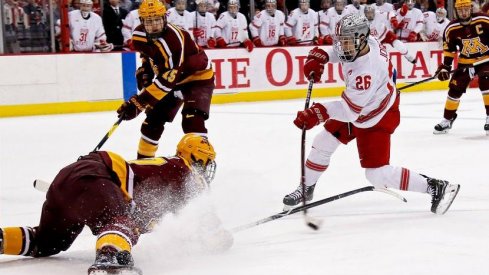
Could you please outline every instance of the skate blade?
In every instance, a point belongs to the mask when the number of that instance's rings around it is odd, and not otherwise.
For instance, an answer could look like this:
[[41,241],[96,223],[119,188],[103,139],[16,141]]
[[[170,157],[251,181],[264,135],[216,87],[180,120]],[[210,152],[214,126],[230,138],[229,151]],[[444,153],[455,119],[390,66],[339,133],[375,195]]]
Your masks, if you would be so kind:
[[442,215],[446,213],[450,207],[457,195],[460,189],[460,185],[456,184],[452,185],[450,185],[446,188],[444,197],[443,198],[436,209],[435,213],[438,215]]
[[88,274],[89,275],[143,275],[142,271],[138,268],[134,267],[129,267],[125,268],[114,268],[94,269],[89,269]]
[[449,129],[445,129],[447,130],[437,131],[439,130],[435,130],[434,129],[433,134],[437,135],[446,134],[449,132]]
[[298,206],[298,205],[291,206],[289,205],[285,205],[284,203],[283,211],[288,212],[292,211],[294,208]]

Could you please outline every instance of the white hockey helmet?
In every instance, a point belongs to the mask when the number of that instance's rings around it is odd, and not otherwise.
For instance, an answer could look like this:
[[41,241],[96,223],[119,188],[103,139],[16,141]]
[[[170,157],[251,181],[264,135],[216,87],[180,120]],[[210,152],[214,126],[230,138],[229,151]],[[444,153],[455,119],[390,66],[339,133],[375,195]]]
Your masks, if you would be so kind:
[[444,21],[446,19],[447,13],[446,9],[445,9],[441,7],[436,10],[436,19],[438,23],[440,23]]
[[409,10],[412,10],[414,8],[416,1],[414,0],[406,0],[406,2],[405,2],[407,5]]
[[366,17],[361,14],[356,13],[352,14],[345,15],[337,24],[336,23],[333,47],[335,52],[341,61],[346,62],[351,62],[355,61],[359,54],[366,46],[368,42],[368,38],[370,31],[369,23]]
[[310,7],[310,0],[300,0],[298,1],[300,10],[304,13],[308,12],[308,11]]
[[176,11],[182,16],[187,7],[187,1],[185,0],[174,0],[174,6]]
[[239,0],[229,0],[227,6],[227,11],[234,17],[236,17],[239,10],[240,6]]
[[80,11],[83,18],[87,19],[87,18],[92,10],[93,2],[92,0],[81,0],[79,1],[80,5]]
[[207,12],[207,9],[209,2],[208,0],[196,0],[196,2],[195,2],[197,7],[196,8],[199,13],[203,15],[204,14]]
[[374,4],[370,5],[366,5],[364,11],[365,16],[370,22],[374,20],[375,18],[375,9]]
[[265,9],[269,15],[273,16],[275,13],[277,7],[277,3],[276,0],[266,0],[265,3]]
[[345,1],[343,0],[337,0],[334,2],[334,6],[337,13],[340,14],[342,13],[345,7]]

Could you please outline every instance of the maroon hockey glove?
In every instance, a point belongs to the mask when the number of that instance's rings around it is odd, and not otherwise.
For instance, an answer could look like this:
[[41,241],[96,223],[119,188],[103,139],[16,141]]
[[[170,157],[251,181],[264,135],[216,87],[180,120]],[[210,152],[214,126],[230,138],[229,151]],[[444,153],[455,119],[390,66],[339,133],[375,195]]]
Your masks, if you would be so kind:
[[281,46],[286,46],[287,44],[287,40],[285,36],[283,35],[279,36],[279,38],[278,45]]
[[207,43],[207,47],[211,49],[216,47],[216,40],[212,37],[208,39]]
[[451,78],[450,77],[451,66],[443,65],[445,64],[440,64],[440,65],[435,73],[435,74],[438,78],[441,81],[445,81]]
[[136,72],[136,78],[137,82],[138,90],[141,90],[151,84],[154,77],[154,73],[152,69],[150,67],[146,66],[143,63],[143,66],[139,67]]
[[405,2],[400,9],[399,13],[401,16],[405,16],[407,13],[409,9],[408,8],[407,4]]
[[117,111],[119,119],[121,117],[125,120],[131,120],[137,117],[141,112],[145,110],[147,104],[143,102],[139,99],[138,95],[133,95],[129,100],[125,102],[119,107]]
[[306,110],[297,112],[297,116],[293,123],[300,129],[308,130],[321,123],[324,123],[329,117],[327,110],[322,104],[318,103],[314,103],[311,107]]
[[217,46],[219,48],[225,48],[227,47],[227,43],[225,41],[222,37],[218,37],[216,40]]
[[409,43],[410,42],[416,42],[418,37],[418,34],[416,32],[412,31],[412,33],[411,31],[407,39]]
[[246,49],[248,52],[252,52],[254,48],[254,45],[252,41],[248,39],[247,39],[243,41],[243,44]]
[[292,46],[298,45],[297,44],[297,39],[295,37],[291,36],[292,37],[287,37],[287,45]]
[[324,70],[324,65],[329,61],[329,57],[327,53],[323,50],[318,48],[319,47],[314,47],[309,53],[307,57],[306,61],[304,65],[304,74],[307,79],[309,79],[312,75],[313,77],[314,82],[319,82],[321,78],[322,74]]
[[263,47],[263,45],[261,39],[257,36],[258,37],[254,37],[253,40],[253,44],[257,47]]

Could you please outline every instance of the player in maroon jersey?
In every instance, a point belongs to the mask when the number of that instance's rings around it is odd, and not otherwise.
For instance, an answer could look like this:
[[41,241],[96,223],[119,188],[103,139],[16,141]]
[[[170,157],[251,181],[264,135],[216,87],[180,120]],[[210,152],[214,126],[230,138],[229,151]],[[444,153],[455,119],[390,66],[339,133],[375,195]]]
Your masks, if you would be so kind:
[[118,109],[118,114],[126,120],[131,120],[144,110],[147,116],[141,127],[141,137],[138,150],[138,158],[154,157],[166,122],[172,122],[182,104],[182,126],[184,133],[197,133],[203,135],[207,134],[205,123],[209,116],[210,105],[214,87],[214,73],[211,67],[211,63],[204,51],[193,40],[188,32],[172,24],[166,22],[166,7],[158,0],[144,0],[139,7],[139,15],[142,23],[134,30],[132,40],[134,50],[141,53],[142,65],[137,71],[136,75],[141,93],[133,96]]
[[[434,134],[446,134],[451,128],[453,123],[457,117],[457,111],[461,97],[466,90],[472,78],[477,75],[479,79],[479,88],[481,91],[487,116],[484,129],[489,135],[489,15],[482,13],[472,13],[472,2],[469,0],[456,0],[455,5],[455,10],[458,18],[449,23],[445,30],[443,38],[444,58],[443,62],[439,67],[436,73],[439,80],[444,81],[450,79],[449,86],[448,96],[446,102],[444,112],[444,117],[441,122],[434,127]],[[452,68],[452,62],[459,48],[459,52],[457,68],[450,78],[450,72]]]
[[[196,134],[186,134],[178,144],[176,156],[145,159],[127,162],[119,155],[106,151],[93,152],[88,155],[80,157],[76,162],[67,166],[60,171],[50,186],[43,206],[39,226],[8,227],[0,228],[0,254],[45,257],[67,250],[80,233],[85,225],[89,227],[93,234],[97,235],[95,264],[91,268],[127,268],[132,266],[131,248],[136,244],[140,235],[149,232],[163,214],[176,211],[207,188],[215,173],[215,151],[206,138]],[[222,238],[224,249],[229,248],[233,237],[217,223],[216,228],[209,229],[218,234],[209,233],[210,238]]]

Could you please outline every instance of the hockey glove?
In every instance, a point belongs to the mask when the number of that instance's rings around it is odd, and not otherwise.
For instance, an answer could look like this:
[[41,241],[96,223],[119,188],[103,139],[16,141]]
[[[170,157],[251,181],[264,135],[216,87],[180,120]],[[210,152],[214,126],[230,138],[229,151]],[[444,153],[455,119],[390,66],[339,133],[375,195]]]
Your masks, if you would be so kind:
[[306,110],[297,112],[297,116],[293,123],[300,129],[308,130],[321,123],[324,123],[329,117],[327,110],[324,105],[318,103],[314,103],[311,107]]
[[225,48],[227,47],[227,43],[225,41],[222,37],[218,37],[216,40],[217,46],[219,48]]
[[146,107],[146,103],[141,100],[138,95],[133,95],[129,100],[125,102],[119,107],[117,111],[119,119],[121,117],[125,120],[131,120],[137,117],[140,113],[144,111]]
[[329,57],[327,53],[323,50],[318,48],[319,47],[314,47],[309,53],[307,57],[306,61],[304,65],[304,74],[307,79],[308,79],[312,76],[315,83],[320,81],[322,75],[324,70],[324,65],[329,61]]
[[331,35],[327,35],[323,37],[323,45],[332,45],[333,43],[333,39]]
[[257,47],[263,47],[262,41],[261,41],[260,37],[257,36],[253,38],[253,44]]
[[113,50],[114,49],[114,45],[112,43],[108,43],[104,40],[100,40],[99,42],[94,44],[94,45],[96,49],[101,51],[102,52],[109,52]]
[[298,45],[297,44],[297,39],[293,36],[289,37],[287,37],[287,45],[292,46]]
[[440,81],[445,81],[451,78],[450,77],[451,66],[443,65],[445,64],[440,64],[440,65],[435,73]]
[[279,38],[278,45],[281,46],[286,46],[287,44],[287,40],[285,36],[283,35],[279,36]]
[[405,16],[407,13],[409,9],[408,8],[407,4],[405,2],[400,9],[399,12],[399,13],[401,16]]
[[252,41],[248,39],[247,39],[242,42],[244,46],[248,52],[252,52],[254,48],[254,45]]
[[136,72],[136,78],[137,82],[138,90],[141,90],[151,84],[154,77],[154,73],[150,66],[146,65],[146,67],[143,62],[143,66],[139,67]]
[[216,47],[216,40],[212,37],[208,39],[207,43],[207,47],[211,49]]
[[194,28],[192,32],[193,32],[194,39],[197,40],[197,38],[205,36],[204,35],[204,30],[199,28]]
[[390,21],[391,25],[394,30],[399,29],[399,23],[396,17],[395,16],[391,18]]
[[324,42],[322,37],[318,36],[316,37],[314,37],[313,40],[313,44],[316,45],[323,45]]
[[403,29],[407,26],[407,22],[403,20],[398,24],[397,28],[398,30]]
[[418,38],[418,34],[416,32],[412,31],[412,33],[411,31],[407,39],[409,43],[410,42],[416,42]]

